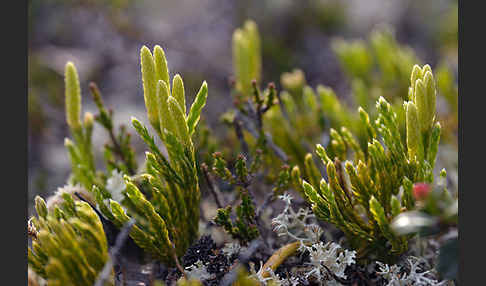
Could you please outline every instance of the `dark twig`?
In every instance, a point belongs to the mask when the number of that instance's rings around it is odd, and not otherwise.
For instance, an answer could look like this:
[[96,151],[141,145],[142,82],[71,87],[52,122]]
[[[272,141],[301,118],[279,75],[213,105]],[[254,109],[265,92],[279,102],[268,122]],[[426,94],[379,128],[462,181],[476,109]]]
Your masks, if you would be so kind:
[[252,84],[254,91],[255,101],[257,105],[256,108],[256,113],[257,125],[259,130],[262,130],[263,126],[263,122],[262,117],[263,114],[262,109],[263,100],[261,99],[260,92],[257,86],[256,80],[252,80]]
[[201,166],[204,176],[208,185],[209,189],[215,200],[216,204],[218,208],[223,208],[223,205],[219,198],[218,193],[215,186],[213,181],[209,173],[208,166],[204,163],[202,163]]
[[[257,104],[256,109],[251,100],[247,100],[246,103],[247,109],[237,107],[235,116],[233,120],[241,122],[242,127],[252,134],[253,137],[261,139],[264,139],[265,142],[283,162],[288,162],[288,157],[283,150],[276,145],[273,141],[271,136],[263,131],[263,114],[262,107],[263,101],[260,97],[259,91],[256,86],[256,82],[252,80],[252,84],[254,88],[255,98]],[[260,138],[263,136],[265,138]],[[278,98],[278,92],[277,95]]]
[[264,200],[264,201],[260,207],[258,209],[255,216],[260,217],[263,211],[264,210],[266,209],[268,205],[274,201],[276,199],[273,192],[268,194],[267,195]]
[[128,237],[131,227],[134,225],[135,221],[133,218],[127,222],[123,227],[118,235],[116,239],[115,245],[110,249],[110,257],[106,263],[104,267],[100,273],[94,286],[103,286],[109,277],[113,266],[116,262],[116,258]]
[[94,100],[100,111],[100,115],[106,117],[109,122],[101,120],[102,125],[108,132],[111,141],[113,145],[113,150],[118,157],[124,162],[128,169],[129,175],[134,175],[135,171],[129,161],[125,156],[122,149],[120,144],[116,138],[114,131],[112,116],[112,110],[107,111],[104,106],[103,100],[102,100],[100,91],[98,87],[95,82],[90,82],[89,87],[92,94]]
[[108,132],[111,140],[113,144],[115,153],[119,156],[120,159],[124,162],[128,169],[129,175],[133,175],[135,174],[135,170],[132,167],[129,161],[126,159],[121,147],[119,143],[114,134],[113,129],[109,129]]
[[114,134],[114,133],[113,129],[108,129],[108,133],[113,144],[113,149],[116,155],[124,162],[127,167],[130,176],[135,174],[135,170],[132,167],[129,161],[126,159],[121,147],[119,143]]
[[241,122],[235,118],[234,122],[234,126],[236,134],[241,146],[243,153],[248,160],[249,163],[250,161],[249,148],[247,143],[245,139],[244,140],[244,135],[242,129]]
[[265,133],[265,138],[266,142],[268,145],[283,162],[288,162],[288,157],[284,151],[273,142],[272,138],[269,134]]
[[174,244],[172,244],[172,252],[173,258],[176,264],[176,266],[180,272],[181,272],[185,279],[186,278],[187,280],[187,276],[183,268],[180,263],[176,253],[176,250]]
[[[251,122],[249,117],[245,116],[240,112],[236,110],[235,120],[240,120],[241,124],[242,122],[242,127],[246,129],[250,134],[256,138],[260,138],[259,133],[255,128],[253,122]],[[283,150],[274,143],[271,136],[269,134],[262,132],[265,138],[266,143],[283,162],[287,162],[288,161],[288,157]]]
[[[255,215],[255,221],[260,234],[263,239],[263,244],[266,250],[271,252],[271,248],[269,244],[267,239],[268,237],[268,232],[266,228],[264,227],[263,222],[260,216],[256,214]],[[251,190],[249,189],[251,188],[247,188],[248,192],[250,193],[253,198],[255,198],[255,196]]]

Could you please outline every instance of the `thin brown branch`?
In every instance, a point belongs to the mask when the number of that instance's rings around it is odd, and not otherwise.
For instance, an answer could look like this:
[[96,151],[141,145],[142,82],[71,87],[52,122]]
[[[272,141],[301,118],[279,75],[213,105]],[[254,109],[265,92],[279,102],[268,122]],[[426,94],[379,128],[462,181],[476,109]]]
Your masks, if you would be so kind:
[[122,161],[124,162],[128,169],[129,175],[135,175],[135,171],[128,160],[125,156],[122,150],[120,145],[117,140],[113,131],[113,129],[109,129],[108,132],[114,148],[115,154],[117,154]]
[[172,251],[173,249],[172,253],[174,260],[176,264],[176,266],[180,272],[181,272],[185,279],[186,278],[187,280],[187,276],[183,268],[180,263],[178,258],[176,254],[175,246],[172,243]]
[[218,207],[219,208],[223,208],[223,205],[219,198],[218,193],[216,189],[213,181],[210,174],[209,173],[208,167],[204,162],[203,164],[202,162],[201,167],[202,170],[207,183],[210,191],[215,200],[216,204]]
[[249,148],[247,143],[245,139],[244,138],[244,134],[243,134],[241,122],[235,118],[234,123],[235,132],[240,143],[243,153],[248,160],[249,161],[251,160],[249,154]]
[[262,204],[258,209],[255,216],[260,217],[263,211],[264,210],[266,209],[268,205],[272,203],[276,199],[273,192],[272,192],[268,194],[267,194],[265,198],[263,203]]
[[112,118],[112,111],[110,110],[108,111],[105,109],[103,101],[101,97],[101,93],[96,83],[90,81],[89,88],[93,96],[93,98],[100,111],[101,115],[109,121],[107,122],[101,120],[101,122],[106,122],[101,124],[108,132],[111,141],[113,145],[113,150],[120,160],[124,162],[128,169],[129,175],[134,175],[135,173],[130,163],[124,154],[120,144],[116,138],[114,131],[113,123]]
[[273,150],[276,156],[284,162],[288,162],[288,157],[284,151],[274,143],[272,137],[268,134],[264,132],[262,131],[264,130],[259,131],[255,128],[254,124],[251,120],[252,115],[248,116],[244,116],[241,112],[237,110],[235,116],[235,120],[240,120],[241,123],[243,128],[247,130],[250,134],[256,138],[260,138],[260,135],[263,134],[266,143],[269,148]]

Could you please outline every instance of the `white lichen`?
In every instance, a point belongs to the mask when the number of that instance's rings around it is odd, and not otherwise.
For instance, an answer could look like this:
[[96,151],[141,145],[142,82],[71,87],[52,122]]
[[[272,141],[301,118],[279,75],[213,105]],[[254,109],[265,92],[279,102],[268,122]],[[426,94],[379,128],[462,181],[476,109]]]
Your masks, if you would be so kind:
[[292,209],[291,204],[293,198],[288,194],[284,194],[278,197],[285,202],[284,210],[276,217],[272,219],[273,230],[280,236],[287,236],[302,243],[307,242],[315,242],[319,241],[319,238],[322,233],[322,229],[316,224],[307,221],[315,219],[315,215],[307,208],[301,208],[296,212]]
[[419,265],[420,265],[423,259],[411,256],[406,259],[409,264],[410,270],[409,272],[402,271],[400,266],[396,265],[390,266],[384,263],[376,262],[379,266],[380,271],[377,271],[377,274],[380,275],[387,280],[388,283],[387,286],[403,286],[407,285],[422,286],[434,286],[445,285],[447,281],[438,282],[434,277],[435,276],[432,270],[423,271]]
[[238,242],[233,242],[231,243],[226,243],[222,249],[222,252],[229,257],[233,255],[234,254],[239,254],[240,252],[245,250],[246,248],[241,246]]
[[124,195],[123,192],[126,188],[126,185],[123,177],[123,173],[116,171],[118,170],[114,170],[112,171],[112,175],[107,181],[106,188],[110,193],[112,197],[112,199],[118,202],[120,202],[124,199]]
[[[277,232],[279,236],[287,236],[295,240],[300,242],[299,252],[303,253],[308,252],[310,261],[308,263],[310,270],[304,274],[304,279],[313,278],[323,285],[340,285],[329,272],[330,271],[336,276],[345,279],[347,278],[344,273],[347,266],[355,263],[356,251],[350,251],[343,248],[338,244],[333,242],[324,243],[320,241],[320,237],[323,232],[322,228],[313,222],[315,218],[314,214],[307,208],[301,208],[296,212],[291,208],[292,196],[285,194],[278,197],[285,202],[284,210],[276,217],[272,221],[273,229]],[[255,277],[259,279],[262,283],[269,279],[261,277],[262,269],[255,273]],[[266,270],[271,274],[270,270]],[[298,281],[296,279],[291,281]]]
[[308,251],[310,256],[310,262],[308,263],[312,268],[305,276],[306,278],[313,277],[318,281],[333,281],[335,280],[330,274],[326,267],[335,275],[346,280],[347,277],[344,273],[347,266],[354,264],[356,256],[356,251],[350,251],[343,248],[338,244],[333,242],[329,242],[325,244],[323,242],[319,242],[310,246],[304,246],[304,251]]
[[[268,268],[264,270],[262,261],[260,261],[260,267],[259,271],[255,271],[254,263],[250,262],[250,269],[251,277],[252,277],[258,280],[262,285],[266,285],[287,286],[295,286],[299,285],[299,279],[296,277],[282,278],[277,274],[269,267]],[[271,277],[263,277],[263,272],[268,272],[270,276]]]
[[74,185],[70,184],[66,185],[58,188],[54,195],[51,196],[47,199],[46,204],[49,210],[53,210],[54,206],[60,204],[65,201],[62,197],[62,195],[66,193],[72,195],[73,199],[77,200],[77,197],[73,195],[76,193],[80,194],[83,198],[90,202],[94,204],[94,200],[92,194],[84,188],[79,184]]

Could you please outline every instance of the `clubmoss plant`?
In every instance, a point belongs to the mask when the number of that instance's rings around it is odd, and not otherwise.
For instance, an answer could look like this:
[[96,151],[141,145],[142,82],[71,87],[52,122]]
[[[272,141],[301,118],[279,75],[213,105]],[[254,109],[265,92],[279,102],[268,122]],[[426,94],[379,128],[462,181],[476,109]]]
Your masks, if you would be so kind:
[[[369,112],[373,118],[376,114],[369,108],[381,95],[391,104],[398,117],[400,131],[404,136],[405,128],[404,122],[405,111],[401,106],[403,100],[410,100],[408,93],[409,87],[408,76],[412,71],[414,64],[422,62],[410,47],[399,43],[395,38],[393,31],[390,27],[383,27],[373,30],[367,41],[361,40],[345,41],[341,39],[333,40],[332,46],[345,73],[350,78],[351,96],[356,104]],[[436,69],[437,95],[445,99],[448,112],[436,114],[445,129],[444,133],[446,141],[456,145],[457,135],[453,135],[457,129],[457,100],[458,96],[457,87],[454,83],[454,77],[449,66],[445,62],[441,62]],[[331,127],[345,126],[349,129],[358,137],[358,141],[362,144],[366,143],[362,138],[359,124],[351,124],[343,121]]]
[[[32,238],[32,245],[28,250],[28,261],[31,268],[51,285],[93,285],[108,259],[108,246],[101,221],[88,203],[73,200],[70,194],[63,193],[63,202],[55,206],[52,210],[48,210],[46,203],[41,197],[37,196],[35,202],[37,217],[32,217],[29,221],[29,232]],[[111,281],[104,285],[113,285],[113,276]]]
[[[436,110],[437,96],[442,95],[450,108],[457,108],[457,90],[451,73],[442,64],[435,77],[430,66],[412,65],[419,61],[409,48],[400,46],[388,30],[373,32],[369,41],[335,41],[333,47],[346,73],[351,79],[352,100],[359,111],[341,101],[331,88],[321,85],[310,87],[302,70],[294,69],[281,75],[279,89],[274,83],[262,84],[261,39],[255,22],[248,21],[232,35],[234,79],[230,84],[235,107],[220,118],[235,131],[224,144],[212,135],[200,117],[208,95],[207,83],[203,82],[192,104],[187,104],[183,78],[178,73],[171,78],[164,51],[160,46],[140,48],[140,65],[147,122],[131,117],[131,126],[114,126],[113,111],[106,107],[97,84],[90,83],[89,88],[97,108],[96,114],[82,111],[82,93],[76,68],[70,61],[65,66],[65,98],[66,120],[71,136],[64,140],[73,169],[66,184],[45,202],[39,196],[35,200],[36,216],[29,220],[27,229],[32,243],[28,250],[29,268],[50,285],[82,285],[126,283],[133,274],[141,279],[163,279],[153,285],[204,285],[208,284],[241,285],[373,284],[382,280],[392,283],[436,283],[435,277],[420,271],[419,262],[410,262],[410,271],[398,271],[404,257],[420,251],[408,245],[411,238],[448,233],[437,264],[439,275],[455,280],[457,272],[453,263],[457,246],[457,198],[447,190],[445,169],[440,172],[438,183],[434,182],[436,165],[444,165],[442,158],[437,156],[442,133],[446,132],[450,141],[454,141],[458,113],[445,116]],[[238,242],[219,248],[209,235],[199,239],[201,188],[206,188],[218,210],[212,221]],[[108,135],[109,141],[101,148],[104,166],[100,169],[91,136],[98,123]],[[147,145],[144,163],[138,164],[131,143],[131,127]],[[295,201],[302,205],[296,212],[291,205],[293,190],[305,199]],[[277,198],[284,201],[283,211],[277,215],[272,205]],[[319,220],[334,225],[342,232],[329,231]],[[377,260],[380,268],[370,273],[369,263]],[[205,231],[212,231],[213,224],[207,223]],[[255,271],[254,262],[260,262],[260,271]],[[429,187],[437,183],[438,187],[431,191]],[[149,273],[138,272],[142,269],[150,269]],[[245,268],[250,263],[251,275]],[[154,282],[136,281],[146,285]]]
[[79,183],[83,185],[86,189],[91,189],[92,185],[103,186],[102,178],[96,173],[91,139],[93,130],[94,118],[92,114],[87,112],[84,117],[84,122],[80,121],[81,109],[81,89],[76,68],[72,62],[68,62],[65,67],[65,91],[66,113],[66,120],[74,140],[65,138],[65,147],[67,148],[72,164],[72,175],[70,180],[73,185]]
[[174,264],[174,258],[182,256],[187,248],[198,237],[199,206],[200,194],[194,148],[191,137],[199,120],[201,111],[205,104],[207,95],[207,83],[203,83],[188,113],[185,107],[185,96],[182,78],[177,74],[173,79],[172,87],[170,86],[166,59],[160,46],[155,46],[153,55],[145,45],[141,50],[141,66],[147,115],[152,126],[167,149],[169,159],[167,159],[157,145],[155,139],[138,119],[132,117],[132,125],[148,146],[150,151],[146,152],[146,171],[134,178],[125,175],[124,180],[126,188],[123,192],[124,197],[122,201],[109,200],[107,203],[100,188],[93,188],[101,211],[118,226],[125,224],[131,217],[135,217],[137,221],[130,234],[131,238],[143,249],[165,263]]
[[244,96],[248,96],[252,90],[251,81],[254,80],[258,83],[260,83],[261,77],[261,56],[260,37],[256,23],[250,20],[247,20],[242,27],[235,30],[233,34],[232,44],[233,54],[233,64],[235,69],[236,85],[236,90],[240,92]]
[[[411,191],[414,182],[433,182],[433,168],[439,142],[441,128],[439,123],[435,121],[435,84],[430,67],[426,65],[423,67],[415,66],[411,75],[410,100],[405,103],[407,132],[406,141],[407,145],[403,144],[398,127],[397,117],[390,104],[382,97],[375,103],[379,115],[372,127],[365,111],[360,109],[366,130],[370,130],[367,149],[362,150],[352,139],[346,130],[337,131],[331,130],[331,148],[334,152],[333,157],[329,156],[327,150],[319,144],[316,147],[316,153],[326,167],[327,181],[322,177],[318,187],[303,180],[302,187],[317,217],[333,224],[342,230],[358,253],[359,258],[376,256],[382,259],[394,259],[407,250],[407,237],[399,236],[392,231],[390,225],[391,220],[404,210],[412,210],[416,204]],[[348,160],[349,152],[354,154],[353,160]]]
[[[407,79],[414,64],[420,62],[418,58],[410,47],[399,44],[396,39],[390,27],[383,27],[372,31],[368,41],[361,40],[345,41],[341,39],[335,39],[332,44],[332,47],[335,52],[342,67],[351,80],[352,89],[357,104],[368,110],[369,104],[373,97],[381,94],[386,96],[387,100],[392,101],[392,98],[406,99],[407,94],[406,92],[409,84]],[[364,88],[366,92],[362,93],[358,92],[360,88]],[[365,94],[373,95],[371,97]]]
[[[135,174],[137,166],[134,160],[134,152],[130,144],[130,134],[122,127],[118,136],[115,135],[112,117],[112,111],[105,108],[99,90],[95,84],[89,85],[100,114],[95,116],[87,112],[82,123],[79,118],[81,111],[81,91],[75,66],[71,63],[66,64],[66,118],[74,140],[66,139],[66,144],[72,163],[71,184],[79,184],[91,192],[98,208],[104,217],[120,228],[133,217],[137,221],[130,233],[131,238],[150,255],[163,262],[172,265],[176,257],[182,256],[187,248],[198,236],[199,206],[200,195],[194,146],[191,138],[199,120],[201,111],[205,104],[207,95],[207,83],[203,83],[190,109],[186,112],[184,88],[182,79],[178,74],[173,78],[172,89],[169,83],[167,62],[160,46],[155,46],[153,56],[145,45],[141,50],[141,66],[145,100],[148,118],[167,150],[169,159],[165,157],[146,127],[138,119],[132,118],[132,125],[151,150],[146,153],[146,170],[140,174]],[[104,155],[108,173],[95,169],[91,140],[93,125],[96,120],[110,135],[111,142],[105,146]]]

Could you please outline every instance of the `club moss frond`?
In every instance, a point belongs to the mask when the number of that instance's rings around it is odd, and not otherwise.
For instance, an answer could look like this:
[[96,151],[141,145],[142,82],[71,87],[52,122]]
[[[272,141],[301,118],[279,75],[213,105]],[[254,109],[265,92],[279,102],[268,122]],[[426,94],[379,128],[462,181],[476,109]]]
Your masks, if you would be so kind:
[[[36,197],[36,208],[38,216],[30,218],[30,222],[35,229],[36,235],[28,249],[28,261],[31,268],[39,275],[48,281],[49,285],[93,285],[108,259],[108,247],[102,224],[97,215],[86,202],[74,201],[70,194],[64,193],[64,201],[55,206],[53,210],[48,210],[46,204],[42,198]],[[113,277],[104,285],[114,285]]]
[[[318,218],[334,224],[346,234],[356,249],[370,248],[380,259],[394,259],[408,249],[406,237],[399,237],[391,231],[390,221],[405,209],[413,209],[415,202],[411,193],[413,183],[433,180],[432,166],[435,161],[440,135],[440,124],[435,122],[435,90],[430,67],[426,65],[422,68],[416,66],[412,73],[411,90],[412,100],[404,104],[406,115],[406,145],[402,142],[397,115],[390,104],[382,96],[376,101],[378,115],[373,128],[365,110],[359,109],[361,120],[369,130],[367,149],[362,149],[347,129],[341,129],[341,133],[331,128],[331,141],[327,149],[316,144],[316,153],[327,167],[326,171],[329,183],[319,179],[321,188],[316,184],[316,178],[310,177],[309,184],[304,179],[302,186],[306,196]],[[351,152],[355,154],[354,159],[346,161],[343,167],[341,161]],[[397,196],[400,188],[404,188],[400,200]],[[387,241],[389,246],[384,245],[382,241]],[[427,89],[423,83],[427,81]],[[359,204],[362,208],[356,208]]]

